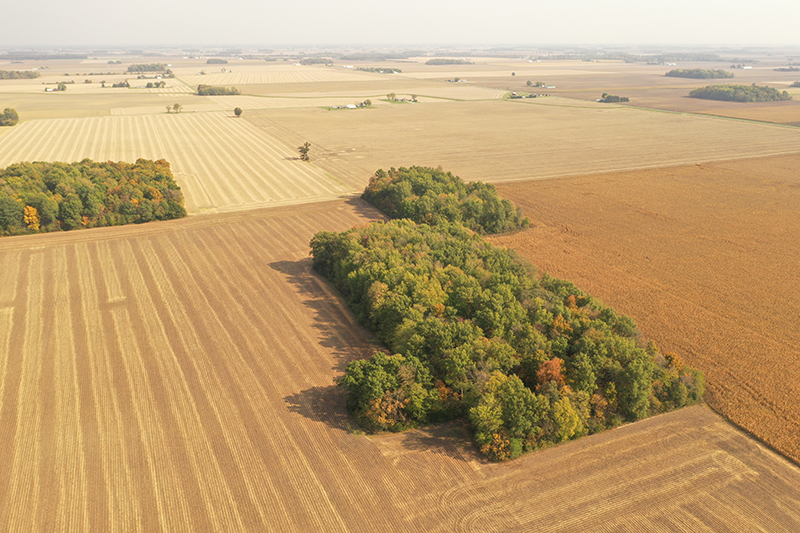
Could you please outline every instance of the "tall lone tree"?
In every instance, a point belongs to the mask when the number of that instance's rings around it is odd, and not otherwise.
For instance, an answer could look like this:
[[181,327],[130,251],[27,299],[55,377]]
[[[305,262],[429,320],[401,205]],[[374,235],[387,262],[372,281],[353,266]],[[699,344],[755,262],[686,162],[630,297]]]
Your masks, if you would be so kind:
[[242,113],[242,109],[238,107],[237,106],[234,110],[234,113],[237,118],[239,118],[240,117]]
[[300,154],[300,159],[304,161],[309,161],[310,159],[308,154],[310,149],[311,144],[309,142],[305,142],[302,146],[298,147],[298,151]]

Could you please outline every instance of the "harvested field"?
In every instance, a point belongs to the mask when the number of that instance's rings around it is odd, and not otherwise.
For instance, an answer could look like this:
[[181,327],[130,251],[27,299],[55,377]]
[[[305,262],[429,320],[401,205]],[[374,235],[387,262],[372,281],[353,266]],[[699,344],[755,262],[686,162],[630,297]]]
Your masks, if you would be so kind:
[[167,159],[186,197],[187,209],[191,212],[237,209],[284,203],[294,203],[336,197],[359,189],[330,176],[314,165],[300,162],[295,148],[304,140],[292,135],[255,127],[244,120],[236,120],[231,113],[162,114],[151,116],[117,116],[98,118],[41,120],[21,123],[0,140],[0,167],[22,161],[78,161],[82,159],[134,161],[138,158]]
[[[313,107],[342,106],[356,103],[364,100],[353,97],[342,98],[342,97],[319,96],[305,97],[284,97],[232,96],[212,96],[208,98],[215,102],[218,108],[227,110],[231,110],[235,107],[239,107],[244,110],[259,109],[291,108],[298,107]],[[373,105],[381,105],[384,103],[377,100],[373,100]]]
[[342,230],[378,216],[361,201],[340,202],[197,217],[161,223],[4,239],[0,242],[0,426],[0,529],[8,531],[76,530],[173,531],[539,531],[606,531],[632,527],[669,531],[704,530],[793,531],[800,528],[800,471],[702,407],[688,408],[534,454],[508,464],[489,464],[477,457],[457,424],[373,438],[351,432],[342,392],[332,384],[348,360],[369,353],[369,341],[337,298],[309,269],[307,242],[316,230]]
[[[277,65],[273,66],[243,67],[233,64],[231,65],[209,65],[203,68],[208,74],[200,76],[180,76],[181,80],[189,85],[203,84],[225,86],[239,86],[251,84],[308,83],[319,82],[323,83],[355,81],[367,81],[380,79],[381,75],[336,67]],[[231,71],[226,73],[220,72],[221,68],[225,68]]]
[[[278,128],[309,140],[319,150],[313,162],[338,176],[348,176],[362,187],[375,169],[415,165],[442,166],[467,180],[504,181],[574,175],[583,173],[662,166],[796,151],[800,145],[800,130],[763,124],[738,122],[708,117],[664,113],[587,102],[577,107],[574,100],[547,98],[516,101],[451,102],[444,105],[385,105],[366,113],[334,113],[317,109],[254,111],[241,117],[260,128]],[[336,174],[328,165],[340,165]]]
[[498,185],[499,193],[520,205],[533,220],[533,228],[516,234],[492,238],[493,242],[512,247],[543,270],[570,280],[618,310],[634,317],[646,338],[655,340],[663,350],[677,352],[688,364],[705,372],[709,390],[705,400],[720,412],[793,459],[800,462],[800,332],[796,326],[800,310],[800,285],[796,271],[800,262],[800,220],[797,215],[800,204],[800,154],[566,179]]
[[[632,64],[615,61],[585,62],[580,61],[546,61],[539,63],[508,63],[503,73],[492,76],[491,72],[463,74],[472,83],[509,90],[529,92],[541,92],[593,102],[605,92],[629,97],[631,106],[646,107],[671,111],[699,113],[787,124],[798,123],[797,115],[800,111],[800,101],[756,104],[743,104],[735,102],[719,102],[689,98],[688,94],[691,89],[711,84],[724,84],[731,83],[768,85],[784,91],[798,77],[796,72],[774,72],[773,65],[757,67],[749,70],[730,69],[728,63],[681,63],[680,68],[722,69],[734,73],[734,79],[699,79],[668,77],[663,75],[676,66]],[[527,80],[542,81],[557,87],[553,89],[530,88],[525,85]],[[763,107],[775,107],[774,111],[759,111]],[[511,71],[517,72],[515,77],[510,76]]]
[[[67,92],[58,94],[50,93],[31,93],[8,94],[0,96],[0,106],[16,108],[22,120],[107,116],[113,113],[113,109],[128,108],[126,109],[146,108],[163,113],[166,103],[180,102],[186,107],[207,103],[206,97],[194,96],[190,97],[185,94],[150,94],[148,90],[137,91],[124,89],[108,89],[115,92],[101,92],[91,95]],[[170,101],[164,102],[163,97],[168,97]]]

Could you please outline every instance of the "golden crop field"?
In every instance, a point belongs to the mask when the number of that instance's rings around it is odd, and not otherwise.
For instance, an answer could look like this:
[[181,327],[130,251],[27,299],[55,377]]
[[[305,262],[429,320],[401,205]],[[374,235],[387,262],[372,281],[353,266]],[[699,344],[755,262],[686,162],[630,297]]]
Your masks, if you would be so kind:
[[242,116],[255,125],[267,127],[278,124],[308,140],[322,151],[314,160],[323,169],[329,164],[347,165],[354,180],[361,179],[363,184],[376,169],[415,165],[442,166],[467,180],[500,181],[549,178],[605,171],[655,167],[797,151],[800,146],[800,129],[734,121],[717,118],[668,113],[592,103],[576,104],[574,100],[539,98],[522,101],[453,102],[434,106],[423,104],[382,106],[367,113],[335,113],[317,109],[255,111]]
[[[665,66],[621,63],[474,58],[475,66],[432,66],[410,62],[363,62],[356,65],[402,68],[403,74],[383,75],[335,67],[249,60],[220,65],[196,59],[158,57],[107,64],[107,59],[42,62],[41,79],[0,81],[0,108],[18,108],[21,124],[0,130],[0,168],[19,161],[168,159],[193,217],[167,222],[0,239],[0,531],[644,531],[799,531],[800,469],[701,405],[650,419],[501,464],[487,463],[469,443],[468,429],[456,423],[397,434],[363,435],[346,412],[344,393],[333,384],[348,361],[368,355],[376,347],[335,293],[309,268],[308,241],[317,230],[339,231],[381,216],[355,197],[377,168],[419,165],[441,166],[465,179],[498,182],[501,194],[522,205],[535,224],[527,231],[498,238],[555,275],[567,278],[638,321],[644,335],[706,373],[709,405],[786,455],[799,461],[795,322],[798,315],[796,197],[800,133],[798,128],[592,102],[604,91],[632,95],[631,105],[791,123],[798,103],[753,106],[688,99],[684,94],[704,81],[664,78]],[[171,63],[177,76],[164,89],[149,89],[126,66],[150,61]],[[766,66],[736,73],[735,83],[786,83],[794,73],[776,73]],[[239,87],[241,96],[203,97],[191,94],[198,83]],[[500,100],[510,90],[568,95],[511,102]],[[64,93],[45,93],[42,83],[74,78]],[[383,102],[389,92],[420,98],[416,104]],[[325,110],[371,98],[373,109]],[[100,88],[99,80],[130,80],[134,88]],[[298,161],[297,145],[311,142],[311,163]],[[558,89],[527,89],[527,79],[554,84]],[[183,106],[182,113],[165,113],[174,102]],[[468,78],[468,83],[446,83],[453,76]],[[113,75],[82,76],[94,70]]]
[[0,484],[0,529],[7,531],[510,531],[606,531],[635,526],[642,530],[687,531],[710,530],[793,531],[800,527],[800,470],[758,444],[702,406],[684,409],[537,453],[507,464],[487,464],[470,445],[462,428],[454,424],[391,435],[366,436],[352,430],[342,392],[333,383],[346,362],[371,350],[367,336],[327,286],[310,271],[306,245],[314,231],[341,230],[377,217],[377,212],[357,200],[187,218],[163,223],[11,238],[0,240]]
[[21,123],[0,139],[0,167],[21,161],[78,161],[82,159],[134,161],[138,158],[165,159],[169,161],[187,200],[187,209],[192,212],[236,209],[337,197],[358,190],[352,183],[329,175],[315,165],[298,161],[296,149],[303,139],[273,133],[267,128],[258,128],[244,120],[234,118],[232,113],[185,113],[168,115],[164,112],[150,116],[118,116],[94,118],[40,120]]
[[[240,66],[234,63],[226,65],[206,65],[201,69],[207,73],[203,75],[181,75],[180,79],[187,84],[192,85],[203,84],[223,86],[239,86],[251,84],[267,84],[290,83],[366,81],[379,79],[381,75],[339,67],[312,66],[272,65],[267,64],[257,67]],[[229,72],[222,72],[223,68]]]
[[491,240],[512,248],[555,276],[568,279],[613,307],[636,318],[646,338],[655,340],[663,350],[676,352],[690,365],[705,372],[708,389],[705,400],[722,414],[800,463],[800,334],[796,325],[800,310],[800,286],[797,275],[800,253],[798,207],[800,203],[800,154],[775,157],[747,159],[654,170],[576,177],[558,180],[498,185],[500,194],[519,204],[532,219],[532,229]]

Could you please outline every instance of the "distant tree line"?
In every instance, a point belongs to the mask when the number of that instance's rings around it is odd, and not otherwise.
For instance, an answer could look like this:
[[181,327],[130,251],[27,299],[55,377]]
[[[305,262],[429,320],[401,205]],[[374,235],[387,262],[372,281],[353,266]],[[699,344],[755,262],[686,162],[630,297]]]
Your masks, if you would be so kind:
[[424,64],[429,65],[469,65],[473,64],[473,62],[463,59],[438,58],[434,58],[429,60]]
[[783,101],[793,99],[786,91],[779,91],[775,88],[764,86],[757,86],[755,83],[751,85],[712,85],[692,90],[689,94],[690,97],[696,98],[727,101],[746,102]]
[[800,71],[800,68],[796,67],[781,67],[773,69],[774,71],[783,72],[793,72]]
[[128,72],[158,72],[167,70],[167,64],[163,63],[151,63],[149,64],[133,64],[128,66],[127,69]]
[[88,56],[84,54],[62,54],[58,53],[54,54],[29,52],[11,52],[6,54],[2,55],[3,60],[10,61],[39,60],[83,60],[88,59]]
[[74,229],[88,227],[109,226],[178,218],[185,216],[183,195],[173,177],[168,162],[139,159],[133,164],[122,162],[96,162],[86,159],[76,163],[46,162],[18,163],[0,171],[0,236]]
[[300,60],[301,65],[329,64],[333,64],[333,60],[329,58],[319,57],[305,57]]
[[17,124],[19,119],[19,116],[16,110],[12,108],[5,108],[2,114],[0,114],[0,126],[13,126]]
[[390,53],[371,53],[343,54],[338,56],[339,59],[343,61],[373,61],[400,60],[423,55],[426,52],[419,50],[410,50],[408,51]]
[[9,79],[34,79],[40,77],[39,71],[14,71],[0,70],[0,79],[4,80]]
[[392,218],[407,218],[419,223],[432,223],[447,222],[460,223],[481,234],[495,234],[527,227],[530,221],[522,215],[521,209],[515,208],[509,200],[500,198],[493,185],[480,182],[466,183],[452,173],[428,167],[413,166],[409,168],[391,169],[387,172],[379,169],[371,178],[361,197]]
[[800,87],[800,81],[795,81],[789,86],[793,88],[797,87]]
[[477,446],[489,459],[498,461],[699,401],[704,390],[703,375],[685,366],[677,355],[661,353],[653,343],[646,345],[639,339],[634,322],[593,299],[570,283],[541,275],[510,251],[493,246],[467,228],[436,212],[430,224],[404,219],[368,224],[341,233],[321,232],[311,240],[312,266],[338,289],[360,321],[385,343],[391,353],[377,352],[369,359],[350,362],[339,384],[348,391],[348,407],[359,422],[369,429],[398,431],[424,423],[467,417],[471,424]]
[[210,96],[219,95],[239,95],[240,93],[238,89],[234,87],[229,88],[225,87],[217,86],[213,86],[204,84],[200,84],[197,88],[197,94],[200,95]]
[[735,74],[719,69],[705,69],[695,68],[693,69],[674,69],[666,73],[665,76],[686,78],[703,79],[712,79],[733,78]]
[[385,67],[357,67],[356,70],[360,71],[376,73],[383,74],[389,74],[400,73],[403,71],[399,68]]
[[217,58],[210,58],[205,62],[208,64],[227,64],[229,60]]
[[624,97],[616,95],[612,95],[604,92],[601,96],[600,102],[605,103],[630,102],[629,97]]

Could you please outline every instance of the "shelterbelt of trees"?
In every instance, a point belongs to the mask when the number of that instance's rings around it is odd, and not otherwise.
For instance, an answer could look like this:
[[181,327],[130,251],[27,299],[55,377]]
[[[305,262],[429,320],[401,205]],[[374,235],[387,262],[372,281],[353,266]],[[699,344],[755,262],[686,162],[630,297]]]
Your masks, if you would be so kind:
[[712,85],[692,90],[689,94],[690,97],[696,98],[727,101],[746,102],[783,101],[792,99],[792,96],[786,91],[780,91],[772,87],[752,85],[734,85]]
[[205,84],[200,84],[197,88],[197,94],[200,95],[214,96],[217,95],[236,95],[240,94],[239,90],[235,87],[230,88],[218,86],[213,86]]
[[0,171],[0,236],[74,229],[88,227],[109,226],[179,218],[186,215],[183,196],[171,172],[169,163],[163,159],[155,161],[140,159],[133,164],[122,162],[96,162],[86,159],[78,163],[46,162],[18,163]]
[[[643,344],[632,320],[601,304],[569,282],[542,275],[510,251],[495,247],[461,223],[437,212],[441,205],[432,202],[427,224],[403,218],[357,227],[341,233],[321,232],[312,237],[311,248],[314,268],[337,288],[359,319],[389,350],[348,364],[340,384],[348,391],[348,408],[367,429],[398,431],[420,424],[465,417],[471,422],[476,444],[489,459],[498,461],[699,401],[704,391],[703,375],[685,366],[676,354],[662,354],[654,344]],[[408,188],[408,202],[428,193]],[[373,184],[389,177],[377,172]],[[388,175],[409,173],[406,168]],[[489,226],[505,227],[498,222]]]
[[735,74],[719,69],[705,69],[695,68],[693,69],[674,69],[666,73],[665,76],[676,77],[702,79],[718,79],[733,78]]
[[465,183],[457,176],[439,169],[415,166],[409,168],[391,169],[387,172],[379,169],[371,179],[361,197],[392,218],[407,218],[419,223],[436,224],[443,221],[461,223],[469,228],[482,234],[499,233],[527,227],[530,221],[522,215],[521,209],[515,208],[510,201],[499,197],[493,185],[480,182]]
[[40,77],[40,73],[37,71],[14,71],[0,70],[0,79],[34,79]]

